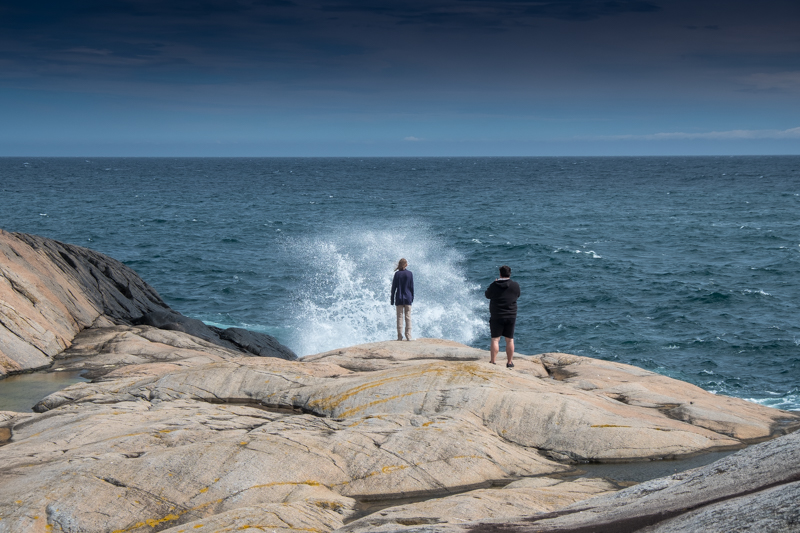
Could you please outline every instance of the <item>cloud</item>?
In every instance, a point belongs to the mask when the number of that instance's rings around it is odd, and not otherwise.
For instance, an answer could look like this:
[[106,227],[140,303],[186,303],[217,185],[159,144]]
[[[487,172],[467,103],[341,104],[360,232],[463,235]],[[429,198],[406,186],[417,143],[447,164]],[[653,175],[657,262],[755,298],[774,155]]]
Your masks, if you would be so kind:
[[641,1],[616,1],[569,0],[554,2],[541,2],[537,1],[525,2],[530,5],[523,11],[524,15],[533,17],[552,18],[577,21],[592,20],[608,16],[614,16],[626,13],[651,13],[660,11],[660,7],[653,2]]
[[800,139],[800,127],[783,130],[739,130],[717,131],[696,133],[680,132],[665,132],[652,134],[638,135],[623,135],[598,137],[597,139],[612,140],[730,140],[775,139]]
[[517,25],[527,19],[556,19],[570,21],[583,21],[632,13],[653,13],[661,10],[660,6],[653,2],[640,0],[564,0],[552,1],[530,0],[515,0],[500,2],[493,0],[439,0],[432,2],[428,0],[399,0],[384,3],[361,0],[340,0],[325,5],[322,9],[331,12],[367,15],[390,18],[407,25],[426,25],[491,29]]
[[757,90],[766,91],[800,91],[800,71],[787,71],[789,72],[766,73],[760,73],[754,74],[742,79],[742,82]]
[[421,141],[423,140],[423,139],[412,136],[407,136],[409,137],[406,137],[402,140],[414,142]]

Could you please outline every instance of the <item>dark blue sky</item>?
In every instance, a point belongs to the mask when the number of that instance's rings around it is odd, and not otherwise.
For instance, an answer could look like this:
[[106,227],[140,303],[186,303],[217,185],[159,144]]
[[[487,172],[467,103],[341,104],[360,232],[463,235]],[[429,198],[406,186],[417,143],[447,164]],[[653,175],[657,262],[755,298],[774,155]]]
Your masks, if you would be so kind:
[[796,0],[729,1],[689,0],[437,1],[397,0],[393,2],[277,0],[129,0],[44,1],[0,0],[0,155],[622,155],[659,154],[800,154],[800,3]]

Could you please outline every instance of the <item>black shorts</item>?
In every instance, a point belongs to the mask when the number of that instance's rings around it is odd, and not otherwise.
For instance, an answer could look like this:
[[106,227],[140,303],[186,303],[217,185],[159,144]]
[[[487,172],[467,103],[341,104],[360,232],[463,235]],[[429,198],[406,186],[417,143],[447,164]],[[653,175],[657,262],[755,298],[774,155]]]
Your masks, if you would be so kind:
[[490,318],[490,333],[492,338],[497,338],[501,336],[505,337],[508,339],[514,339],[514,334],[516,318]]

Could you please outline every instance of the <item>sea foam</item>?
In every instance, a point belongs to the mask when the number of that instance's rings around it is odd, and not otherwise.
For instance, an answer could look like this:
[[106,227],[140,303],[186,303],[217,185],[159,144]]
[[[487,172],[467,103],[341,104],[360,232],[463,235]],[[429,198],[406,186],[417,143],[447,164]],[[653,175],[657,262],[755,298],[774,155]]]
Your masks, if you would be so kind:
[[289,241],[287,245],[297,262],[301,282],[294,292],[290,312],[296,329],[289,346],[300,356],[363,343],[396,339],[396,309],[390,305],[390,291],[395,267],[401,256],[409,261],[408,269],[414,274],[415,298],[412,308],[413,336],[450,339],[467,344],[485,332],[488,307],[478,285],[468,282],[462,267],[463,257],[437,237],[425,225],[406,223],[396,227],[373,229],[343,228],[321,235]]

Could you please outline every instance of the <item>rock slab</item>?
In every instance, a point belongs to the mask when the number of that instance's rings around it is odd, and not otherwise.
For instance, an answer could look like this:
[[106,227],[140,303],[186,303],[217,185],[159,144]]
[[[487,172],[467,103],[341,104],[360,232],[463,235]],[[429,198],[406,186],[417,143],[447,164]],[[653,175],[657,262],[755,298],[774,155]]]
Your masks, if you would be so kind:
[[207,341],[241,353],[290,359],[298,358],[293,352],[268,335],[235,328],[224,330],[207,326],[200,321],[188,318],[169,308],[156,291],[127,266],[114,259],[89,249],[38,236],[0,231],[0,378],[8,374],[46,368],[51,365],[53,357],[70,347],[75,336],[86,328],[150,323],[159,327],[187,332]]

